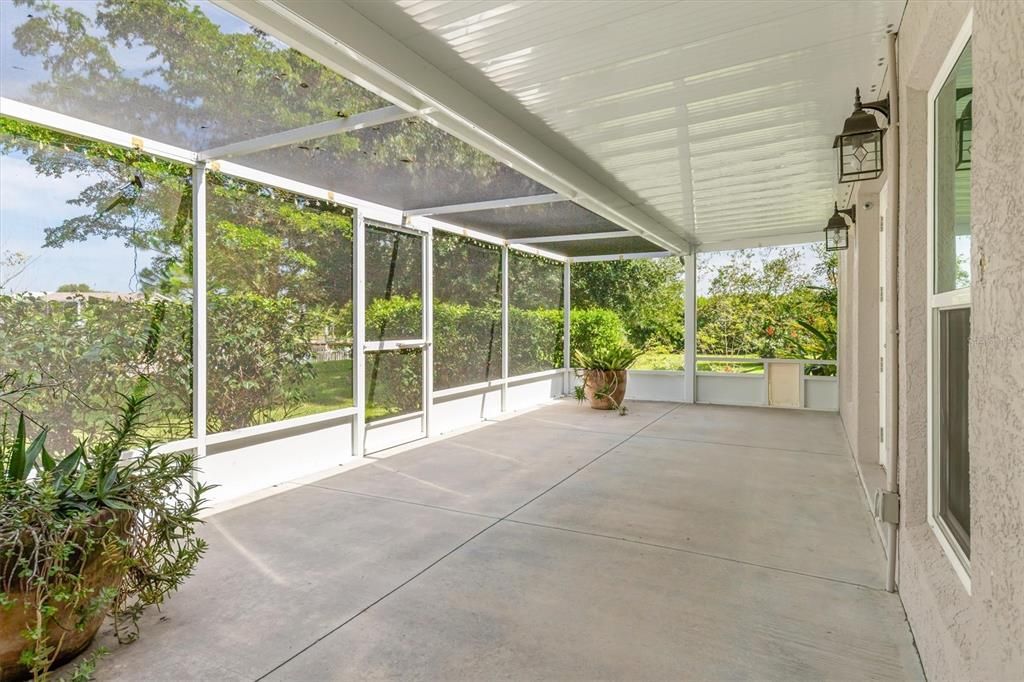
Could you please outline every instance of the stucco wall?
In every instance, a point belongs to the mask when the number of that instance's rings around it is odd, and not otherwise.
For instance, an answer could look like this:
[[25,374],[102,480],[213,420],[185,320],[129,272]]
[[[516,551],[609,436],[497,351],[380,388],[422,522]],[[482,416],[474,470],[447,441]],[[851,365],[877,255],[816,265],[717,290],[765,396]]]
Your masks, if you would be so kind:
[[[841,271],[840,290],[842,301],[840,311],[840,373],[841,391],[840,412],[853,455],[867,467],[877,467],[879,440],[878,394],[879,390],[878,341],[878,306],[879,190],[882,181],[856,183],[850,204],[856,206],[856,222],[850,233],[850,247],[841,253]],[[867,471],[873,484],[877,480],[876,472]]]
[[[1024,680],[1024,353],[1024,232],[1021,228],[1024,206],[1024,2],[929,2],[910,0],[900,31],[899,51],[902,121],[900,288],[900,430],[901,532],[899,548],[899,590],[930,680]],[[973,6],[974,138],[972,176],[972,328],[969,396],[970,408],[972,548],[970,593],[960,581],[927,522],[927,290],[927,94],[971,6]]]

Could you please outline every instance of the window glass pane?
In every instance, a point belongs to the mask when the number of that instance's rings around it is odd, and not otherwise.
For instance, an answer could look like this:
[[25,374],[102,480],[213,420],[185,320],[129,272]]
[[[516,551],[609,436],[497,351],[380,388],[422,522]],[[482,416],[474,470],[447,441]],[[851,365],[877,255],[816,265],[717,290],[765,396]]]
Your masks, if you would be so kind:
[[219,174],[208,175],[207,234],[208,307],[207,312],[207,407],[209,432],[219,432],[352,406],[352,212],[347,208]]
[[135,151],[68,136],[7,118],[0,120],[0,399],[26,413],[28,419],[51,428],[47,446],[58,452],[95,433],[122,407],[122,394],[150,395],[145,434],[159,442],[192,436],[192,376],[191,169]]
[[423,338],[422,311],[422,287],[423,237],[368,224],[365,230],[366,236],[365,259],[366,285],[366,326],[365,337],[367,341],[418,339]]
[[366,421],[369,422],[419,411],[422,407],[422,387],[423,365],[422,348],[389,351],[369,352],[366,356],[366,396],[367,400]]
[[0,4],[0,61],[3,65],[4,96],[16,100],[175,145],[197,150],[388,106],[385,101],[209,2],[138,2],[123,0],[65,0],[13,3],[6,0]]
[[509,253],[509,353],[510,376],[514,376],[562,367],[563,310],[563,264],[514,250]]
[[967,557],[970,553],[970,509],[968,415],[968,376],[970,324],[970,308],[939,310],[939,341],[938,345],[939,363],[939,430],[940,492],[940,515]]
[[934,239],[934,290],[938,293],[969,287],[971,282],[970,259],[971,235],[971,172],[970,151],[972,128],[972,91],[971,44],[968,43],[934,102],[934,136],[934,212],[935,216]]
[[433,237],[434,299],[433,319],[434,345],[434,389],[439,390],[491,380],[501,377],[501,250],[498,246],[436,230]]
[[627,344],[646,350],[633,368],[643,370],[683,370],[684,324],[683,326],[685,281],[683,265],[679,258],[648,259],[573,263],[571,275],[571,302],[572,308],[570,338],[573,354],[578,350],[589,354],[601,348]]

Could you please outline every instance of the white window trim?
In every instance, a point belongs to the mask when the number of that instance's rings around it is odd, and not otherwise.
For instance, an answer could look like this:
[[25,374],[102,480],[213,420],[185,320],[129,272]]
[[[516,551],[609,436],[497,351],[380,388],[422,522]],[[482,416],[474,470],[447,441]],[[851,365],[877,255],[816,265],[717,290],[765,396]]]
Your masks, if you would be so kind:
[[938,338],[934,332],[940,310],[971,307],[971,287],[940,293],[934,292],[934,197],[934,137],[935,131],[934,102],[938,94],[972,36],[974,10],[970,10],[928,93],[927,106],[927,283],[927,416],[927,475],[928,479],[927,520],[939,543],[969,595],[971,591],[970,559],[963,553],[944,520],[940,517],[938,501],[940,487],[940,473],[935,445],[939,423],[936,414],[939,385],[933,369],[938,347]]

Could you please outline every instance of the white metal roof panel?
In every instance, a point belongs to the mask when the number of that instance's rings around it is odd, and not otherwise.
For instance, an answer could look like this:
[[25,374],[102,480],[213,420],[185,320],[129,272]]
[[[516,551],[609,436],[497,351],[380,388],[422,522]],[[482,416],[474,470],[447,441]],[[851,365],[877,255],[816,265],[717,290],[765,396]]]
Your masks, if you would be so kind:
[[853,87],[859,86],[869,95],[883,83],[886,33],[899,24],[904,0],[863,0],[855,2],[772,0],[736,0],[732,2],[676,2],[636,0],[570,1],[349,0],[353,8],[432,65],[663,224],[707,242],[820,231],[831,212],[834,183],[833,137],[852,108]]

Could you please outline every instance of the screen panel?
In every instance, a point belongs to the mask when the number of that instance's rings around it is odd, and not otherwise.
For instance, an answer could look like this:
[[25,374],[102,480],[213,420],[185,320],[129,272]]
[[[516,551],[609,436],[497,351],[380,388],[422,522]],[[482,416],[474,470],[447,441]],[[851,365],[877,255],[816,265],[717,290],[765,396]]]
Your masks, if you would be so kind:
[[381,226],[367,224],[365,229],[366,241],[365,253],[366,263],[366,326],[365,337],[367,341],[400,340],[420,339],[424,337],[422,316],[423,268],[423,245],[424,237],[397,231]]
[[510,250],[509,258],[509,373],[514,376],[562,367],[563,311],[563,264],[544,258]]
[[550,193],[547,188],[423,120],[410,118],[403,120],[239,157],[233,160],[243,165],[397,209],[407,210]]
[[497,246],[442,231],[435,231],[433,239],[434,295],[433,322],[434,356],[434,389],[439,390],[488,381],[501,377],[501,250]]
[[621,260],[573,263],[571,275],[571,299],[572,310],[570,339],[574,355],[576,350],[589,354],[608,348],[627,344],[644,351],[633,368],[641,370],[682,370],[685,337],[684,328],[684,299],[685,277],[683,265],[677,256],[658,259]]
[[388,106],[387,102],[210,2],[100,2],[96,0],[58,0],[44,3],[2,3],[0,23],[0,61],[3,65],[4,96],[9,98],[188,149],[199,150]]
[[598,232],[613,232],[621,229],[617,225],[594,213],[572,202],[565,201],[550,203],[440,215],[438,219],[456,226],[474,229],[505,239],[523,238],[567,234],[582,234]]
[[218,432],[352,407],[352,276],[353,270],[352,211],[346,207],[211,172],[207,185],[207,408],[209,432]]
[[422,407],[423,353],[421,348],[383,351],[367,353],[366,362],[367,379],[366,384],[366,422],[370,422],[420,411]]
[[50,428],[47,446],[54,454],[72,448],[79,439],[96,437],[125,405],[124,395],[146,396],[143,435],[160,443],[192,436],[192,219],[191,168],[131,150],[69,136],[6,117],[0,120],[0,396],[36,426]]

